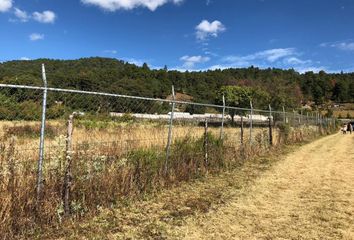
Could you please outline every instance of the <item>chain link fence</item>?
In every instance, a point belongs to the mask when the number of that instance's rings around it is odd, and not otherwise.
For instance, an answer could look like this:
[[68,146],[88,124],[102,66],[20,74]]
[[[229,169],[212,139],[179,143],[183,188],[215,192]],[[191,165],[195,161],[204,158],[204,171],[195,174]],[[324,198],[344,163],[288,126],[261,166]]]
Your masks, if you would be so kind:
[[[175,98],[174,88],[171,92],[172,99],[158,99],[107,93],[53,88],[38,86],[0,84],[0,134],[2,153],[0,168],[1,179],[11,178],[11,174],[17,174],[28,180],[28,190],[35,185],[37,201],[46,198],[53,198],[66,214],[75,209],[75,202],[80,198],[90,198],[90,205],[101,204],[100,188],[110,185],[111,199],[131,192],[134,184],[136,193],[147,189],[150,184],[155,184],[159,176],[168,176],[173,179],[184,180],[210,170],[247,158],[247,148],[268,149],[273,145],[281,144],[282,138],[279,129],[285,127],[292,128],[335,129],[335,119],[324,118],[317,113],[287,112],[283,109],[279,112],[271,108],[265,110],[231,107],[226,104],[218,105],[180,101]],[[114,178],[104,178],[113,171],[117,172]],[[49,197],[47,189],[56,189]],[[45,71],[42,77],[45,81]]]

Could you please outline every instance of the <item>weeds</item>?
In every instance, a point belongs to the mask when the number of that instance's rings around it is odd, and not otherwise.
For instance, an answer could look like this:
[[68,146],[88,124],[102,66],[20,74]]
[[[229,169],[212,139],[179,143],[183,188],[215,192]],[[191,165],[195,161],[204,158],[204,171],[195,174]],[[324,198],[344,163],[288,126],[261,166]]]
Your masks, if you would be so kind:
[[[11,126],[5,125],[3,126],[4,138],[7,139],[11,138],[11,137],[15,136],[18,138],[39,138],[40,134],[40,124],[31,125],[29,124],[20,124],[22,125],[17,125]],[[56,126],[55,126],[48,124],[46,126],[46,137],[50,139],[52,139],[56,136],[57,136],[59,131]]]
[[[180,182],[203,177],[209,173],[214,173],[235,168],[248,159],[272,150],[267,145],[267,132],[259,131],[255,137],[255,141],[251,146],[247,144],[240,145],[226,136],[222,141],[210,131],[207,135],[208,145],[208,159],[205,158],[205,136],[199,137],[188,135],[175,141],[171,148],[171,156],[168,162],[169,175],[165,176],[164,171],[166,154],[158,145],[147,147],[132,144],[124,152],[119,145],[101,145],[93,148],[90,144],[76,145],[72,157],[72,173],[71,200],[70,207],[71,217],[74,221],[86,216],[94,215],[105,207],[114,207],[133,199],[140,198],[158,191],[163,188],[174,186]],[[63,185],[64,168],[62,164],[65,158],[64,151],[57,150],[51,153],[45,171],[44,190],[40,207],[36,212],[34,185],[35,186],[35,167],[37,155],[25,159],[15,150],[16,140],[8,137],[15,134],[24,137],[29,137],[35,132],[33,127],[24,126],[24,127],[9,128],[7,137],[1,141],[0,150],[0,220],[0,229],[0,238],[9,239],[18,236],[31,236],[39,231],[44,226],[54,226],[58,227],[66,221],[63,217],[62,189]],[[186,209],[173,211],[173,205],[166,205],[166,209],[171,209],[171,215],[181,216],[209,211],[210,203],[221,197],[214,194],[210,194],[214,199],[191,199],[185,203]],[[313,137],[313,129],[303,129],[295,130],[280,130],[278,145],[305,140]],[[150,236],[163,237],[159,235],[164,230],[152,225],[146,228]]]

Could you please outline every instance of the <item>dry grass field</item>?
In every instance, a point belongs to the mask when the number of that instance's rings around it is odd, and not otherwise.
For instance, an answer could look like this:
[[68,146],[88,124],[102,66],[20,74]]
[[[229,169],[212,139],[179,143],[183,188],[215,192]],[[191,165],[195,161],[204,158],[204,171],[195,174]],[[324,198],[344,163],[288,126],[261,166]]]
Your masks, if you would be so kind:
[[194,182],[184,183],[173,189],[164,191],[141,201],[114,209],[101,209],[100,214],[94,218],[78,223],[66,223],[64,230],[53,230],[45,236],[49,238],[60,239],[201,239],[339,239],[350,240],[354,238],[354,151],[352,147],[354,142],[354,136],[335,134],[300,147],[287,148],[287,153],[283,158],[278,155],[286,153],[282,150],[267,156],[258,157],[246,163],[242,167],[218,176],[211,175],[201,180]]
[[352,118],[354,118],[354,110],[337,110],[333,111],[333,113],[334,117],[347,118],[348,116],[348,115]]
[[[303,126],[295,129],[288,126],[274,130],[274,145],[270,147],[268,128],[254,127],[252,146],[249,140],[249,129],[245,128],[243,146],[240,142],[240,127],[224,127],[224,139],[220,139],[220,127],[209,126],[207,136],[203,125],[180,123],[173,126],[173,139],[167,166],[165,151],[168,129],[166,123],[74,121],[73,150],[68,159],[65,150],[65,139],[66,127],[64,121],[48,121],[46,131],[43,191],[37,203],[35,190],[39,136],[39,122],[2,122],[0,130],[0,215],[2,219],[0,226],[4,231],[0,232],[0,238],[6,239],[21,238],[56,238],[66,233],[68,223],[79,224],[83,221],[99,216],[102,211],[120,209],[135,203],[139,199],[145,199],[154,196],[164,189],[173,189],[183,183],[233,170],[244,166],[255,167],[256,172],[250,170],[244,175],[247,179],[251,179],[266,167],[262,162],[252,162],[253,159],[276,153],[285,144],[291,144],[312,140],[321,134],[329,133],[323,128]],[[206,193],[207,200],[196,198],[183,210],[166,217],[172,221],[192,215],[197,212],[207,212],[212,203],[220,198],[220,193],[214,192],[210,195]],[[69,206],[65,212],[63,208],[64,176],[68,168],[70,159],[71,180]],[[175,200],[165,202],[167,211],[174,211]],[[151,231],[146,234],[154,239],[154,224]],[[122,215],[134,214],[135,209],[130,209]],[[132,238],[144,238],[144,234]],[[55,233],[55,229],[61,229],[60,233]],[[139,211],[145,209],[138,206]],[[125,231],[118,231],[124,235]],[[222,189],[216,186],[215,190]]]
[[343,136],[338,134],[333,136],[327,137],[303,147],[276,164],[273,168],[266,172],[251,186],[245,191],[241,191],[224,206],[206,214],[201,214],[189,219],[180,227],[175,227],[173,235],[178,238],[191,239],[349,239],[354,239],[354,151],[353,147],[354,141],[354,135]]
[[[115,149],[123,154],[135,149],[163,148],[166,147],[168,136],[168,125],[165,123],[158,123],[154,122],[146,123],[125,123],[103,122],[81,121],[74,121],[73,145],[78,152],[89,145],[91,150],[96,154],[104,156],[110,146],[114,145]],[[29,159],[36,161],[38,153],[39,140],[40,122],[18,121],[2,121],[0,124],[0,139],[7,139],[13,135],[16,137],[16,150]],[[65,121],[47,121],[47,126],[45,144],[47,158],[50,162],[52,156],[65,151],[66,124]],[[183,139],[187,137],[196,139],[203,137],[205,131],[203,125],[190,124],[174,125],[172,135],[173,140]],[[228,127],[224,127],[225,143],[232,146],[240,145],[240,128]],[[220,127],[209,127],[207,131],[215,136],[220,136]],[[253,130],[254,137],[258,134],[268,129],[255,127]],[[249,128],[245,128],[244,135],[244,141],[249,141]],[[278,132],[274,130],[274,139],[276,140],[278,136]]]

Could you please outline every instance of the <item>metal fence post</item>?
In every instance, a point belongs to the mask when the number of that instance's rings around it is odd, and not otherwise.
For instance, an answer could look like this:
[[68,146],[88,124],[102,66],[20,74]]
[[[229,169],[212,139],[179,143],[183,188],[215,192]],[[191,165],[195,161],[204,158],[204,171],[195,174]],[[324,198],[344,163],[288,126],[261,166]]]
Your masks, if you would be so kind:
[[312,112],[311,115],[311,122],[312,124],[311,125],[315,126],[318,124],[316,123],[317,119],[316,121],[317,118],[315,114],[315,113]]
[[240,139],[241,137],[240,141],[243,146],[244,140],[244,119],[242,115],[241,117],[241,131],[240,135],[241,133]]
[[320,116],[318,111],[317,110],[316,116],[317,120],[315,121],[317,121],[317,125],[320,125],[320,118],[319,120]]
[[222,98],[223,104],[222,119],[220,134],[220,139],[223,140],[224,136],[224,127],[225,111],[225,97],[223,94]]
[[174,86],[172,86],[172,100],[173,98],[172,105],[172,109],[170,117],[169,126],[168,136],[168,140],[166,148],[166,152],[165,169],[165,174],[169,173],[168,172],[168,163],[170,155],[170,151],[172,140],[172,132],[173,122],[175,107],[175,93]]
[[39,157],[37,171],[37,183],[36,187],[37,197],[37,204],[40,200],[43,186],[43,165],[44,151],[44,147],[45,127],[46,117],[47,87],[47,82],[45,69],[45,65],[43,63],[42,65],[42,78],[44,86],[43,96],[42,109],[41,125],[40,136]]
[[250,120],[250,146],[252,143],[252,136],[253,122],[253,104],[251,99],[250,102],[251,111]]
[[269,143],[271,147],[273,144],[273,140],[272,125],[272,119],[273,121],[272,110],[271,105],[269,105]]
[[283,117],[284,123],[285,125],[287,121],[286,120],[286,116],[285,107],[284,106],[282,107],[283,111]]

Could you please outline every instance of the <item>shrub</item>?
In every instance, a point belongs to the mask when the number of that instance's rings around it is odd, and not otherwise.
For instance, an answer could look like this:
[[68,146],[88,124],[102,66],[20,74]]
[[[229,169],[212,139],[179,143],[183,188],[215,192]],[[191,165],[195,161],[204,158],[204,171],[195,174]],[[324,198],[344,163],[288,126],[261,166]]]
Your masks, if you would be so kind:
[[64,117],[66,112],[70,112],[71,111],[67,111],[69,110],[65,108],[65,106],[58,104],[52,106],[47,109],[47,118],[50,119],[56,119]]
[[[40,124],[33,125],[27,124],[23,124],[21,125],[9,126],[5,125],[3,128],[5,140],[13,136],[15,136],[21,138],[39,138],[40,134]],[[45,132],[45,136],[48,138],[53,138],[57,135],[59,131],[57,127],[47,124],[46,127]]]
[[291,131],[290,125],[287,123],[279,123],[278,125],[279,133],[281,137],[282,140],[286,143],[287,143],[290,135]]
[[41,115],[40,105],[32,101],[25,101],[20,104],[18,114],[17,114],[19,119],[24,120],[28,120],[30,121],[35,120],[39,120]]

